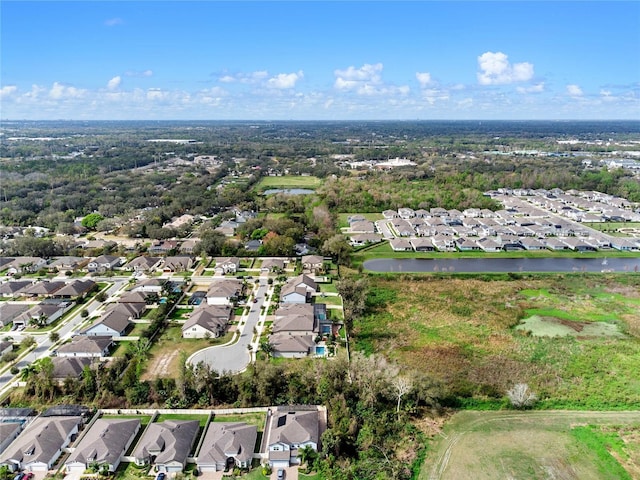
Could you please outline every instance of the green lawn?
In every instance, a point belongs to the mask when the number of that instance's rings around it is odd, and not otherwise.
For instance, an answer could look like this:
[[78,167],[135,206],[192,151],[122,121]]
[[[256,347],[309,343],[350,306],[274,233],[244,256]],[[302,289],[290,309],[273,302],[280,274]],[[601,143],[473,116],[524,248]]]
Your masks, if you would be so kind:
[[255,425],[258,429],[258,431],[263,431],[265,423],[266,417],[266,413],[245,413],[247,414],[224,415],[215,415],[213,419],[214,422],[244,422],[251,425]]
[[288,176],[270,177],[272,176],[262,177],[256,188],[259,190],[264,190],[272,188],[317,188],[322,184],[322,180],[317,177],[311,176],[298,176],[286,175]]
[[198,420],[200,427],[204,427],[207,423],[208,415],[176,414],[159,414],[154,423],[159,423],[168,420]]

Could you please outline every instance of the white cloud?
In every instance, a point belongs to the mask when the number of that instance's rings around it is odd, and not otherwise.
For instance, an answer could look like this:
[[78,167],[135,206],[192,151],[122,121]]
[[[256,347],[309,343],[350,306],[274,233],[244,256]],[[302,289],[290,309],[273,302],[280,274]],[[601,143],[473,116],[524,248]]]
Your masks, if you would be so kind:
[[149,77],[153,76],[153,72],[150,68],[146,70],[142,71],[136,71],[130,70],[125,72],[124,75],[130,77]]
[[13,93],[17,92],[17,86],[13,85],[9,85],[1,88],[0,89],[0,98],[10,97]]
[[110,27],[111,27],[117,26],[125,24],[122,18],[114,17],[116,18],[112,18],[105,20],[104,25]]
[[116,76],[114,77],[108,81],[107,86],[108,90],[112,91],[117,89],[120,85],[122,80],[120,76]]
[[161,100],[165,98],[166,98],[167,94],[168,93],[159,88],[149,88],[146,93],[146,99],[149,100]]
[[283,73],[279,74],[274,77],[270,78],[267,83],[269,87],[280,89],[287,89],[294,88],[298,80],[302,79],[304,75],[302,71],[298,71],[300,72],[287,74]]
[[539,82],[541,83],[536,84],[526,87],[520,86],[515,89],[520,93],[524,94],[531,93],[539,93],[544,92],[545,85],[544,82]]
[[267,71],[254,71],[256,72],[244,73],[230,74],[226,74],[218,78],[219,82],[228,83],[256,84],[261,83],[267,79],[269,75]]
[[489,85],[510,84],[516,82],[528,81],[533,77],[534,73],[533,65],[527,62],[511,64],[508,60],[508,56],[501,52],[486,52],[478,57],[478,64],[480,71],[477,75],[478,80],[481,85]]
[[575,84],[570,84],[566,86],[566,88],[567,94],[573,97],[581,97],[583,94],[581,87]]
[[432,83],[431,74],[427,72],[416,72],[416,78],[418,81],[421,87],[423,88],[427,86]]
[[439,101],[447,101],[450,99],[450,95],[448,91],[443,89],[430,88],[422,90],[422,95],[425,100],[431,105],[432,105]]
[[381,83],[381,79],[380,74],[383,69],[383,63],[378,63],[374,65],[366,64],[359,68],[356,68],[352,65],[345,70],[335,70],[334,75],[336,76],[335,87],[340,90],[349,90],[356,89],[365,85],[375,85]]
[[81,89],[71,86],[66,86],[58,82],[54,82],[54,83],[49,91],[49,98],[56,100],[64,98],[79,98],[85,96],[86,90]]

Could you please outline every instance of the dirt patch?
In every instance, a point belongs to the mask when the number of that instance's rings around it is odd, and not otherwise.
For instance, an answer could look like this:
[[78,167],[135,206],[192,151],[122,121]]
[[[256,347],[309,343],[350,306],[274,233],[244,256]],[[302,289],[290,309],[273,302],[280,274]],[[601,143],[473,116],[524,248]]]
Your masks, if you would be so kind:
[[535,315],[523,320],[514,330],[526,332],[537,337],[554,337],[573,336],[579,339],[587,340],[591,338],[614,337],[621,337],[625,335],[618,329],[617,325],[605,322],[583,322],[553,317]]
[[143,375],[141,379],[143,380],[147,380],[159,377],[166,377],[170,375],[171,371],[171,364],[176,358],[179,354],[178,350],[172,352],[166,353],[154,358],[150,366]]

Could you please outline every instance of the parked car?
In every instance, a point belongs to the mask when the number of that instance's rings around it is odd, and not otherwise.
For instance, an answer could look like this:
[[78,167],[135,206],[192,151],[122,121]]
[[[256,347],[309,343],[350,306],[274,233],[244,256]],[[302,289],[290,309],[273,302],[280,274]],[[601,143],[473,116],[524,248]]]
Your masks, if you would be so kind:
[[31,480],[34,476],[35,475],[31,472],[28,472],[23,478],[23,480]]
[[279,480],[283,480],[285,476],[285,472],[284,469],[281,468],[277,470],[277,479]]
[[167,475],[163,472],[159,472],[156,478],[156,480],[165,480],[166,476]]

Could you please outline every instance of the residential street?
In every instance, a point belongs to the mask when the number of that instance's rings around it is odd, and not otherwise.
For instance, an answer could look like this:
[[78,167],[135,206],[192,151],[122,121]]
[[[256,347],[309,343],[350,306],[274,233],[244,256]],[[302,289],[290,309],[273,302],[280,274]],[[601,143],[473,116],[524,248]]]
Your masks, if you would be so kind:
[[248,347],[252,342],[254,329],[258,324],[261,313],[261,308],[265,301],[265,295],[268,289],[267,280],[261,277],[256,293],[257,303],[249,303],[250,307],[250,311],[246,318],[246,322],[239,329],[240,336],[236,342],[229,345],[208,347],[193,354],[186,362],[196,365],[201,362],[208,364],[214,370],[221,372],[230,372],[235,373],[243,371],[249,364],[251,360],[251,356]]

